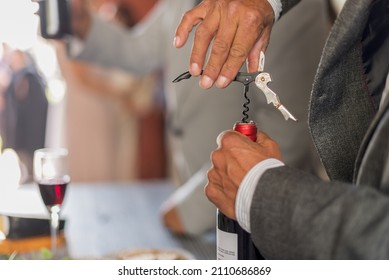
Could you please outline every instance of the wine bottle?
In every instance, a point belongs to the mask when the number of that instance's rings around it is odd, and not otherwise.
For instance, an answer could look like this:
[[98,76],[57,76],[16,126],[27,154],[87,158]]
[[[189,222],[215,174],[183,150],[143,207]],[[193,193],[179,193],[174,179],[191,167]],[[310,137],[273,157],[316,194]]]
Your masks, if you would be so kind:
[[[263,258],[254,244],[249,233],[244,230],[238,223],[238,222],[229,218],[217,209],[217,260],[238,260],[263,259]],[[237,122],[233,129],[245,135],[255,142],[256,140],[257,128],[255,122]]]

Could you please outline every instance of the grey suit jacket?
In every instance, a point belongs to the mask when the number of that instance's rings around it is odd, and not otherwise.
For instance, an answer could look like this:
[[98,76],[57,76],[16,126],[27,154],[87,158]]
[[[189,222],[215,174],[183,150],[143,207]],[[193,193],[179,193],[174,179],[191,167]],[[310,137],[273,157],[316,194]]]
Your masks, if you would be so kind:
[[342,12],[334,25],[326,44],[312,90],[309,121],[312,136],[331,181],[325,182],[315,177],[289,167],[278,168],[267,171],[258,183],[251,209],[251,227],[253,240],[265,257],[276,259],[389,259],[389,103],[383,104],[379,112],[375,112],[368,95],[366,81],[363,75],[360,39],[368,18],[366,12],[371,0],[347,1]]

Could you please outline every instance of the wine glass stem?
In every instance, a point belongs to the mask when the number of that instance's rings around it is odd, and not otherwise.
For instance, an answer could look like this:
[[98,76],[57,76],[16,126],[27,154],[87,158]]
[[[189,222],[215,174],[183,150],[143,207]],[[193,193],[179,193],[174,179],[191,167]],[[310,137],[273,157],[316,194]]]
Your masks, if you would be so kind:
[[50,210],[50,216],[51,242],[51,250],[54,258],[56,256],[57,252],[57,238],[59,226],[59,207],[57,206],[53,206]]

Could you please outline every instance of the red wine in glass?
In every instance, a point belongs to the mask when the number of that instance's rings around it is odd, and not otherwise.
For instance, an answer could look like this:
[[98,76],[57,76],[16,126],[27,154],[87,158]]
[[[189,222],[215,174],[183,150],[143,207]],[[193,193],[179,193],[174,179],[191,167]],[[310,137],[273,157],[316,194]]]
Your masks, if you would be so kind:
[[45,148],[34,151],[33,165],[34,169],[34,179],[39,188],[43,204],[45,204],[50,216],[50,221],[51,249],[54,257],[56,256],[57,248],[57,237],[59,226],[61,208],[64,198],[67,186],[70,181],[70,177],[68,171],[68,166],[67,162],[68,158],[68,151],[64,148]]
[[62,205],[66,190],[68,182],[64,180],[46,180],[42,181],[39,181],[38,183],[41,196],[44,203],[47,207],[50,207],[56,205]]

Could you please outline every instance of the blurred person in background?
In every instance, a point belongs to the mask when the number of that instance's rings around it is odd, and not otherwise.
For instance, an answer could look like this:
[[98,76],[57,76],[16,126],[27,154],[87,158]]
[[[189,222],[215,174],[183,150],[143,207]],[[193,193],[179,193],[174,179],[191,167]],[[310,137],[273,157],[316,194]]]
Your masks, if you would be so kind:
[[[135,76],[130,73],[110,68],[105,68],[66,58],[63,46],[57,45],[59,60],[62,73],[67,83],[66,118],[66,144],[70,153],[70,167],[73,181],[116,181],[136,179],[157,179],[166,177],[166,165],[163,129],[163,119],[164,105],[155,95],[155,89],[157,81],[157,74],[153,73]],[[136,3],[128,14],[122,7],[117,7],[113,1],[105,0],[91,2],[93,10],[103,16],[113,24],[123,26],[132,25],[143,17],[147,11],[147,6]]]
[[[215,88],[205,91],[198,88],[198,79],[194,78],[173,84],[172,80],[188,68],[187,60],[191,51],[190,44],[177,51],[172,45],[174,31],[184,12],[195,5],[197,1],[167,0],[160,0],[141,22],[130,29],[119,27],[104,20],[90,10],[85,0],[72,0],[74,38],[69,46],[71,56],[76,59],[95,63],[109,67],[116,67],[141,75],[163,68],[164,90],[167,106],[166,130],[168,139],[168,147],[171,158],[171,171],[174,182],[179,188],[162,207],[163,220],[168,228],[178,234],[199,234],[215,228],[216,218],[215,207],[204,197],[203,188],[207,180],[206,172],[210,165],[209,154],[216,146],[215,139],[220,132],[231,127],[242,118],[243,84],[235,83],[222,91]],[[250,118],[258,123],[260,130],[265,130],[278,140],[286,162],[292,166],[304,169],[315,174],[321,174],[322,167],[311,142],[306,122],[309,91],[328,29],[327,2],[319,0],[305,1],[301,8],[295,10],[294,25],[287,16],[277,24],[272,48],[267,52],[265,70],[272,75],[274,82],[269,86],[279,94],[285,105],[300,121],[296,123],[286,122],[278,111],[266,103],[264,96],[257,88],[252,88],[250,95]],[[314,34],[316,41],[307,40],[310,34]],[[123,0],[119,3],[134,2],[130,0]],[[311,28],[306,30],[307,22]]]
[[0,120],[0,133],[3,143],[3,148],[10,148],[15,150],[21,162],[22,177],[22,181],[28,181],[32,179],[32,164],[34,150],[45,147],[46,125],[47,121],[48,103],[46,96],[46,81],[38,70],[33,57],[29,52],[8,46],[3,43],[2,74]]

